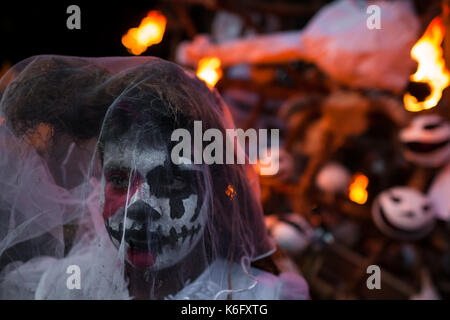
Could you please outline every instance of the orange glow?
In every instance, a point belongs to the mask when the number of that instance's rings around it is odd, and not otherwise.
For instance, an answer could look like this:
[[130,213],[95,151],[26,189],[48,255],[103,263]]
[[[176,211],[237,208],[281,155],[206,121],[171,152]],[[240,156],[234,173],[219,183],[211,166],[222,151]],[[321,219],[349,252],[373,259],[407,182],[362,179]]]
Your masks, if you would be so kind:
[[133,28],[129,29],[127,33],[122,37],[122,44],[127,48],[129,52],[135,55],[139,55],[146,51],[149,46],[160,43],[162,40],[165,30],[167,21],[164,15],[163,15],[158,11],[150,11],[146,17],[142,20],[138,28]]
[[0,126],[5,122],[5,118],[0,118]]
[[366,202],[368,197],[368,193],[366,189],[369,183],[369,179],[364,175],[360,173],[356,173],[353,178],[351,184],[349,187],[349,196],[350,200],[354,202],[362,205]]
[[209,86],[214,87],[215,85],[222,76],[221,62],[219,58],[215,57],[206,57],[199,60],[197,70],[197,77],[205,81]]
[[228,196],[230,200],[234,200],[233,199],[236,194],[236,191],[234,189],[230,184],[229,186],[228,184],[227,189],[225,192],[227,196]]
[[424,34],[414,46],[411,51],[411,57],[418,62],[418,67],[417,72],[410,76],[410,80],[417,82],[425,82],[430,86],[431,94],[423,101],[417,101],[417,98],[407,93],[404,96],[404,102],[405,108],[409,111],[416,112],[432,108],[437,105],[441,98],[443,90],[447,87],[450,82],[450,72],[446,69],[441,44],[444,36],[445,30],[440,17],[435,17],[427,28]]
[[35,130],[29,133],[29,138],[31,143],[35,148],[39,150],[43,150],[47,148],[49,142],[54,133],[53,129],[50,125],[43,123],[39,123]]

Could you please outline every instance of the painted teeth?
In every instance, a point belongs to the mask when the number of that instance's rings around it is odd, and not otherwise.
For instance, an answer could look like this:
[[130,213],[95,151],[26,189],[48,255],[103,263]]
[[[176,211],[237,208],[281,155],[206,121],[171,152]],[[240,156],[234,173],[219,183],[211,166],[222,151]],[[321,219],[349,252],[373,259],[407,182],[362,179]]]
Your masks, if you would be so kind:
[[178,240],[178,235],[174,227],[171,228],[169,233],[170,233],[169,241],[172,248],[174,248]]
[[[125,236],[126,241],[130,243],[134,246],[138,244],[143,247],[149,245],[157,252],[161,253],[162,247],[165,245],[169,245],[174,249],[179,239],[183,244],[188,238],[191,242],[195,235],[199,233],[201,229],[201,225],[199,224],[190,228],[183,225],[179,231],[173,226],[169,231],[169,235],[165,235],[160,224],[155,231],[147,232],[147,225],[139,223],[136,221],[127,218],[125,222],[126,229]],[[123,230],[123,223],[115,224],[108,220],[106,226],[116,246],[121,242]]]
[[188,230],[186,226],[183,226],[181,232],[182,241],[183,243],[188,235]]
[[132,229],[133,225],[134,225],[134,221],[128,218],[126,218],[125,224],[125,228],[128,229]]

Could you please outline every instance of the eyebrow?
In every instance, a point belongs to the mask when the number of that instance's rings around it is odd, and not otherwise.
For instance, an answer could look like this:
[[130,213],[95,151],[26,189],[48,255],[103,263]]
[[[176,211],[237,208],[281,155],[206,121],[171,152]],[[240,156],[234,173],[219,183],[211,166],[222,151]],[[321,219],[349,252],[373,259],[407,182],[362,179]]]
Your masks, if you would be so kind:
[[[115,159],[111,159],[106,162],[103,166],[103,171],[106,172],[112,170],[122,169],[133,170],[124,162],[126,161]],[[172,163],[171,163],[169,168],[171,168],[169,170],[177,169],[181,171],[197,171],[201,172],[202,170],[200,166],[193,164],[182,164],[176,165]],[[158,167],[158,166],[149,171],[149,172]]]
[[119,160],[108,160],[103,166],[103,171],[109,171],[115,169],[130,169],[123,161]]
[[183,164],[175,165],[175,164],[172,166],[180,168],[180,170],[185,171],[201,171],[201,169],[198,165],[192,164]]

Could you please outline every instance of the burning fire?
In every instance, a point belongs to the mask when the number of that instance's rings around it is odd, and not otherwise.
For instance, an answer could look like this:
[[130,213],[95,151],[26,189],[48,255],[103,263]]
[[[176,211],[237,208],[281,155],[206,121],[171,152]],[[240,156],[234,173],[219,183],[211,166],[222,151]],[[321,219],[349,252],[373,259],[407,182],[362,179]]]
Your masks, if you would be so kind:
[[360,173],[358,173],[354,175],[351,185],[349,187],[349,196],[350,200],[354,202],[362,205],[366,202],[368,197],[368,193],[366,189],[369,183],[369,179],[364,175]]
[[209,86],[214,87],[215,85],[222,76],[221,62],[219,58],[215,57],[205,57],[200,59],[198,63],[197,71],[196,73],[198,77],[206,82]]
[[227,188],[227,190],[225,192],[227,196],[228,196],[230,200],[234,200],[233,199],[236,194],[236,191],[234,189],[232,185],[228,185]]
[[448,85],[450,81],[450,72],[446,69],[441,46],[445,30],[440,17],[435,17],[427,28],[424,34],[414,46],[411,51],[411,57],[418,62],[418,70],[409,78],[413,81],[418,82],[425,82],[430,86],[431,94],[423,101],[418,101],[417,98],[407,93],[404,96],[404,100],[405,108],[409,111],[416,112],[432,108],[437,105],[442,96],[442,92]]
[[135,55],[139,55],[146,51],[149,46],[160,43],[162,40],[165,30],[167,21],[164,15],[163,15],[158,11],[150,11],[146,17],[142,20],[138,28],[133,28],[129,29],[127,33],[122,37],[122,44],[127,48],[129,52]]
[[0,126],[5,122],[5,118],[0,118]]

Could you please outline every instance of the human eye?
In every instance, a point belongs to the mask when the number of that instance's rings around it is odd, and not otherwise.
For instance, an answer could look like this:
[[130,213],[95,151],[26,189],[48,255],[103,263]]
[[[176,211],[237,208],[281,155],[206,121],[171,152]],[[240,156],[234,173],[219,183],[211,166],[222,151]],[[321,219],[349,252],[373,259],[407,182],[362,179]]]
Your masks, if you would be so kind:
[[105,178],[107,183],[111,185],[114,189],[121,190],[127,189],[128,188],[129,180],[129,170],[128,170],[124,168],[115,168],[117,169],[112,169],[107,171],[105,174]]

